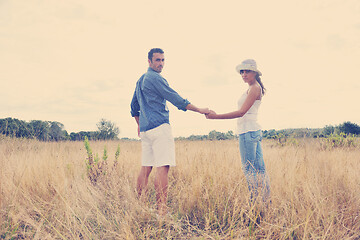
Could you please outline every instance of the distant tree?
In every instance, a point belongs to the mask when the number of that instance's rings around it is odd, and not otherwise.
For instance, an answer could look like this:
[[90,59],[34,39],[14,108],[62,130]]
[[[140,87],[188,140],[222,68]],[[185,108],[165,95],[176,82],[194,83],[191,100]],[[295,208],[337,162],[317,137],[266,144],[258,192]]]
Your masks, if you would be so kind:
[[43,141],[47,141],[50,140],[50,134],[49,136],[50,127],[50,123],[48,122],[43,121],[39,120],[33,120],[31,121],[30,121],[29,125],[31,128],[33,132],[35,137],[39,140]]
[[0,133],[4,135],[6,135],[5,131],[6,133],[7,123],[6,119],[0,119]]
[[269,139],[275,139],[277,135],[277,131],[274,129],[270,129],[272,130],[264,130],[263,133],[263,137]]
[[316,138],[323,137],[323,135],[321,131],[322,130],[314,130],[313,133],[312,131],[310,136],[313,138]]
[[32,138],[33,134],[27,123],[24,121],[13,118],[7,118],[3,119],[0,119],[0,133],[9,136],[13,137]]
[[216,131],[217,130],[213,130],[209,132],[208,139],[211,140],[225,140],[226,138],[224,133]]
[[48,133],[49,135],[49,140],[54,141],[60,141],[65,139],[65,136],[63,131],[64,125],[58,122],[48,122],[49,126],[50,126],[49,129]]
[[8,118],[4,119],[3,118],[2,126],[3,124],[2,130],[3,134],[8,136],[15,137],[16,137],[17,134],[19,129],[18,122],[17,123],[16,119]]
[[98,140],[99,132],[97,131],[81,131],[80,133],[82,141],[83,140],[85,139],[85,135],[89,140]]
[[33,133],[29,127],[27,122],[21,120],[15,119],[18,125],[18,131],[16,135],[16,137],[21,138],[33,138]]
[[81,138],[79,133],[71,132],[70,135],[70,140],[73,141],[80,141],[81,139]]
[[206,135],[191,135],[187,138],[179,138],[179,140],[186,140],[195,141],[204,140],[208,139],[208,136]]
[[99,132],[98,139],[101,140],[111,140],[118,139],[118,135],[120,132],[119,128],[117,127],[115,123],[112,122],[105,119],[101,119],[97,124],[97,125]]
[[85,140],[85,135],[90,140],[97,140],[101,139],[105,140],[114,139],[118,139],[119,129],[115,124],[107,120],[103,119],[97,124],[99,131],[83,131],[76,133],[73,132],[69,134],[65,129],[64,131],[64,126],[62,123],[54,121],[49,121],[33,120],[29,122],[11,118],[6,118],[4,119],[0,119],[0,134],[13,137],[31,138],[35,138],[41,141],[60,141],[64,140],[81,141]]
[[309,137],[311,136],[311,132],[310,129],[306,128],[302,128],[298,129],[291,129],[290,134],[288,134],[295,138],[300,138]]
[[209,140],[216,140],[217,132],[216,130],[213,130],[209,132],[208,137]]
[[326,125],[322,130],[322,134],[324,137],[329,136],[335,132],[335,127],[330,125]]
[[66,129],[62,130],[64,138],[64,140],[71,140],[70,137],[70,136],[66,130],[64,130]]
[[338,128],[340,132],[347,134],[353,134],[357,135],[360,134],[360,126],[354,123],[352,123],[348,121],[343,123],[336,127]]
[[234,139],[235,137],[233,131],[228,131],[225,135],[225,139]]
[[82,131],[77,133],[73,132],[70,133],[69,137],[71,141],[81,141],[85,140],[85,136],[86,138],[87,136],[88,140],[98,140],[99,131]]

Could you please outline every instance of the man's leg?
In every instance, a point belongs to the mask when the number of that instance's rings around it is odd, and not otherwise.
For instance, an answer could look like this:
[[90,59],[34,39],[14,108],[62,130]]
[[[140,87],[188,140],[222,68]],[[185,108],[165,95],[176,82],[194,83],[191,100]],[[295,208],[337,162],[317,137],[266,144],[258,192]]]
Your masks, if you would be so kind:
[[142,192],[145,188],[145,192],[148,183],[148,179],[150,174],[152,170],[152,167],[150,166],[142,166],[137,180],[137,187],[138,197],[140,197],[142,193]]
[[168,179],[169,165],[166,166],[158,167],[157,168],[155,180],[156,198],[157,198],[158,210],[160,215],[165,215],[166,213],[167,192],[168,186]]

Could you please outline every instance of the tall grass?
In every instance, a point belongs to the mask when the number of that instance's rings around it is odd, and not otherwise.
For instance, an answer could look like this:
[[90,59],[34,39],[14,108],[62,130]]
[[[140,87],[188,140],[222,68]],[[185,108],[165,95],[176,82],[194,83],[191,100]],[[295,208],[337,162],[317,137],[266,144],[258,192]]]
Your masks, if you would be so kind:
[[[176,142],[177,167],[170,168],[168,205],[170,212],[166,218],[158,218],[155,210],[156,206],[155,191],[153,185],[154,175],[150,177],[148,194],[146,201],[138,200],[135,188],[137,175],[140,168],[141,147],[139,142],[103,141],[96,142],[90,141],[93,154],[99,153],[100,161],[106,145],[107,163],[109,173],[95,184],[89,180],[86,160],[89,156],[83,142],[65,142],[53,143],[0,137],[0,239],[205,239],[360,239],[360,147],[324,149],[319,141],[306,139],[295,144],[280,146],[275,142],[270,140],[263,141],[265,161],[271,184],[272,203],[266,210],[261,222],[256,221],[258,217],[256,209],[248,204],[248,192],[241,166],[237,141],[203,141],[199,142],[181,141]],[[117,164],[114,164],[116,152],[118,156]]]

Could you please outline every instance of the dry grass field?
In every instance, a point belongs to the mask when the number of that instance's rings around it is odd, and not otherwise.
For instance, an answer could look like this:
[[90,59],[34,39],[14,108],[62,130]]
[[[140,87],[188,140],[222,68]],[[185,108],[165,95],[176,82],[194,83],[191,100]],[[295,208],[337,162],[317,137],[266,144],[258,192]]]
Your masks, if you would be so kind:
[[[141,147],[139,142],[110,141],[106,142],[90,142],[93,153],[98,153],[100,163],[106,144],[108,158],[103,166],[104,172],[99,175],[96,184],[89,180],[86,164],[87,153],[83,142],[48,142],[0,137],[0,239],[360,239],[360,146],[349,148],[337,148],[324,150],[320,146],[320,140],[305,139],[293,144],[282,146],[271,140],[263,140],[263,146],[265,161],[271,184],[272,204],[265,211],[264,217],[257,223],[257,210],[248,204],[248,192],[241,166],[237,141],[204,141],[200,142],[184,141],[176,141],[177,153],[177,168],[170,168],[170,179],[168,203],[170,213],[164,218],[159,218],[156,213],[156,205],[152,174],[149,184],[148,195],[144,201],[137,199],[135,189],[137,175],[140,168]],[[114,166],[115,154],[119,144],[120,148],[119,160]]]

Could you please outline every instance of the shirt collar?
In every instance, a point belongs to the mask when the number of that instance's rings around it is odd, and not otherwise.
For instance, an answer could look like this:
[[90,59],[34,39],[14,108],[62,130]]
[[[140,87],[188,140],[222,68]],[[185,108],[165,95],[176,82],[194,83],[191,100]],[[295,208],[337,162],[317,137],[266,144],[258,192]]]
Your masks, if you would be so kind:
[[148,67],[148,71],[152,71],[157,73],[155,70],[150,67]]
[[151,71],[160,75],[161,77],[162,75],[150,67],[149,66],[148,71]]

